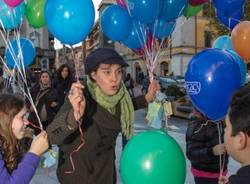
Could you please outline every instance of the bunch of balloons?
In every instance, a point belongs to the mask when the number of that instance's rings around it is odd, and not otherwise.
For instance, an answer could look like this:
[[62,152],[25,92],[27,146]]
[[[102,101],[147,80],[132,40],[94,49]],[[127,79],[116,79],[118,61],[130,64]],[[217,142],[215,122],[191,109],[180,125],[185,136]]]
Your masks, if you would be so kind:
[[222,24],[231,29],[233,29],[240,21],[244,13],[244,8],[243,8],[245,1],[246,0],[213,0],[213,3],[216,9],[216,13],[219,20]]
[[83,0],[85,1],[71,0],[26,0],[24,3],[23,0],[0,0],[0,26],[7,30],[11,30],[18,27],[21,23],[24,16],[25,15],[31,27],[36,28],[40,28],[47,25],[49,32],[55,36],[59,40],[63,43],[71,45],[78,43],[84,40],[92,29],[93,23],[94,25],[95,13],[94,6],[92,0]]
[[228,110],[232,95],[242,84],[241,69],[240,69],[243,62],[241,60],[233,51],[228,52],[228,51],[221,49],[214,48],[204,50],[194,56],[189,63],[187,71],[185,75],[186,87],[187,92],[192,102],[197,109],[215,122],[224,118]]
[[106,9],[105,9],[100,18],[101,28],[105,35],[110,39],[114,41],[118,41],[122,43],[128,47],[132,49],[138,49],[143,48],[148,40],[149,35],[151,35],[157,39],[162,39],[166,38],[171,34],[175,27],[175,23],[177,18],[183,14],[183,10],[188,4],[187,0],[128,0],[126,5],[125,0],[117,0],[117,5],[112,5]]
[[166,133],[161,131],[148,131],[139,134],[133,137],[127,144],[124,149],[121,156],[120,165],[120,171],[122,182],[125,184],[154,184],[152,183],[161,184],[181,184],[185,183],[186,171],[186,166],[185,157],[180,147],[176,141],[170,136]]

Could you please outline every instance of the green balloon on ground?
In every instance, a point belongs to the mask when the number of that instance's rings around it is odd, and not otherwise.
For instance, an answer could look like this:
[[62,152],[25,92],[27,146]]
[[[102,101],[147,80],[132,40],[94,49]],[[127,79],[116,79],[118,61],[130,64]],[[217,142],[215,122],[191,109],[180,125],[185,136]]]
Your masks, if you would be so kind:
[[44,14],[45,0],[27,0],[27,2],[25,4],[25,14],[28,21],[30,25],[34,28],[38,28],[42,27],[47,24],[46,23],[45,21]]
[[187,5],[184,10],[183,15],[187,18],[194,16],[202,10],[203,6],[204,5],[193,6],[189,4],[188,3],[188,7]]
[[184,184],[186,176],[186,166],[185,157],[183,152],[181,148],[178,144],[172,137],[167,134],[163,132],[155,131],[148,131],[139,134],[135,136],[129,141],[124,150],[121,157],[120,164],[120,172],[123,184],[151,184],[155,183],[160,184]]

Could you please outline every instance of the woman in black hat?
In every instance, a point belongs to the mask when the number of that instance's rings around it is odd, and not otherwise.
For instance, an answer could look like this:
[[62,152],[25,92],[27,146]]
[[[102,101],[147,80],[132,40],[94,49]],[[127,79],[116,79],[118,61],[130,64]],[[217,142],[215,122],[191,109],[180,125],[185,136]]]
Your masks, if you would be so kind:
[[[73,84],[69,93],[68,99],[62,107],[54,120],[47,129],[49,137],[50,143],[56,144],[60,145],[59,163],[57,172],[59,181],[64,184],[69,183],[80,184],[111,184],[116,183],[115,158],[115,147],[116,139],[120,131],[129,139],[132,135],[133,131],[134,111],[132,101],[126,88],[122,81],[122,67],[129,66],[118,53],[111,49],[103,48],[99,48],[88,55],[85,64],[85,71],[88,76],[87,82],[84,86],[78,82]],[[154,99],[156,91],[159,89],[159,85],[154,81],[149,88],[149,92],[145,95],[146,101],[150,101]],[[81,143],[81,138],[84,138],[84,146],[73,154],[73,162],[70,160],[71,154]],[[83,132],[83,137],[81,135],[80,129],[78,129],[78,124],[81,124],[81,129]],[[69,170],[73,171],[64,173]]]

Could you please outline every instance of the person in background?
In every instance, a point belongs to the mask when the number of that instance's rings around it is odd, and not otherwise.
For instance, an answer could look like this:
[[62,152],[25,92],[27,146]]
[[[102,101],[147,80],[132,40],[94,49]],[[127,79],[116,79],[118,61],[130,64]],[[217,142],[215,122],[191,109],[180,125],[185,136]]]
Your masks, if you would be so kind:
[[72,73],[70,67],[66,64],[62,64],[57,71],[57,75],[54,81],[53,82],[53,87],[57,92],[58,98],[58,102],[57,109],[59,110],[61,107],[63,105],[66,94],[68,93],[72,84],[74,80],[73,79]]
[[[44,128],[44,130],[53,119],[56,114],[57,110],[58,100],[58,96],[55,89],[54,90],[51,84],[50,74],[46,71],[42,71],[39,78],[39,82],[35,86],[31,88],[30,92],[35,105],[40,119],[42,124]],[[28,118],[30,122],[37,126],[39,126],[38,120],[35,112],[32,106],[30,104],[30,113]],[[41,130],[35,129],[35,133],[37,134]]]
[[45,131],[41,132],[39,135],[34,138],[28,151],[28,152],[24,150],[25,145],[21,145],[21,141],[26,135],[26,126],[28,123],[26,116],[27,110],[25,106],[25,102],[21,99],[13,95],[7,94],[1,94],[0,97],[0,184],[28,184],[31,180],[39,164],[40,159],[40,155],[48,149],[48,144],[47,135]]
[[134,97],[134,90],[133,92],[134,85],[134,81],[130,74],[128,73],[126,76],[126,77],[124,81],[125,87],[126,85],[127,90],[129,93],[131,97]]
[[222,122],[212,122],[208,119],[200,112],[195,108],[192,113],[192,117],[193,121],[188,124],[186,135],[186,151],[187,157],[191,163],[191,171],[194,177],[195,184],[218,184],[218,181],[220,174],[226,175],[227,171],[228,158],[223,140],[224,131]]
[[[88,76],[86,85],[83,85],[79,82],[72,84],[67,100],[64,104],[51,124],[47,128],[50,143],[60,145],[59,158],[57,173],[59,181],[63,184],[116,184],[115,149],[117,136],[120,132],[129,139],[133,133],[134,110],[131,98],[122,80],[122,68],[128,66],[121,56],[114,50],[106,48],[98,48],[90,53],[87,57],[85,63],[85,71]],[[149,88],[148,92],[145,96],[144,100],[149,102],[153,100],[159,87],[155,80]],[[84,146],[77,152],[73,151],[81,144],[84,138]],[[74,163],[74,168],[70,160],[72,152],[75,152],[73,157]],[[79,125],[83,133],[82,137]],[[69,170],[68,174],[64,173]]]
[[250,83],[237,91],[233,97],[231,102],[229,111],[226,117],[226,125],[224,138],[225,142],[225,146],[228,153],[233,159],[241,163],[242,167],[238,170],[236,174],[232,175],[229,178],[221,175],[219,184],[250,184]]

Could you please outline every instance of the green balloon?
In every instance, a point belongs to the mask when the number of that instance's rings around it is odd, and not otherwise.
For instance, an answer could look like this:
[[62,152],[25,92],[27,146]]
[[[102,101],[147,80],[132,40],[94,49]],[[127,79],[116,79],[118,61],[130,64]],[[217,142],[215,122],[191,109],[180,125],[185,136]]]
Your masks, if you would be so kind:
[[121,177],[123,184],[154,184],[152,183],[161,184],[184,184],[186,176],[186,166],[185,157],[183,152],[181,148],[178,144],[172,137],[167,134],[163,132],[155,131],[148,131],[139,134],[135,136],[129,141],[121,155],[120,166],[120,171]]
[[44,9],[46,0],[27,0],[26,4],[25,5],[25,14],[28,21],[30,25],[34,28],[38,28],[42,27],[46,24],[44,16]]
[[193,6],[189,4],[188,3],[188,7],[187,5],[184,10],[183,15],[188,18],[194,16],[202,10],[203,6],[204,5]]

